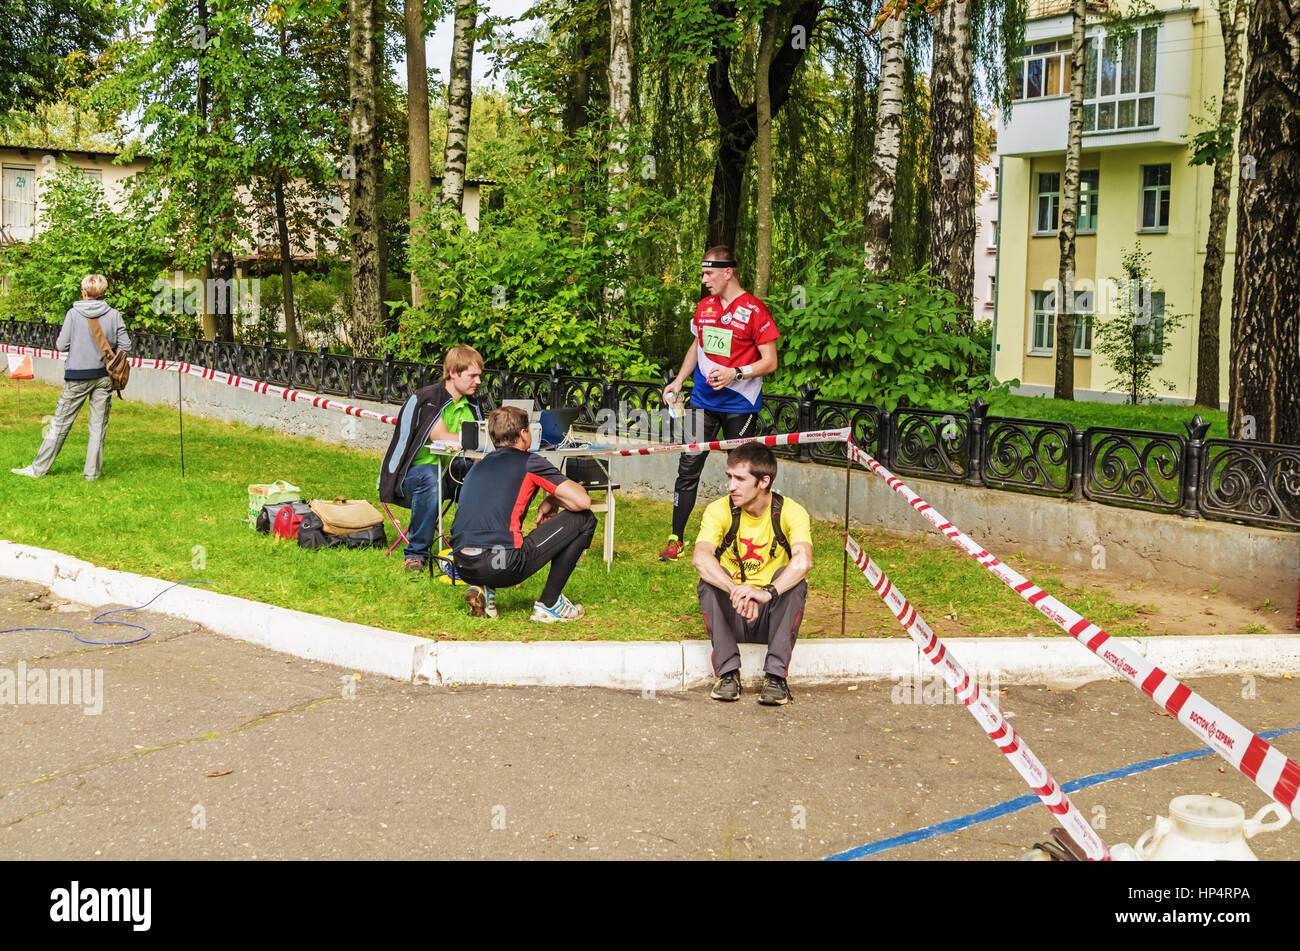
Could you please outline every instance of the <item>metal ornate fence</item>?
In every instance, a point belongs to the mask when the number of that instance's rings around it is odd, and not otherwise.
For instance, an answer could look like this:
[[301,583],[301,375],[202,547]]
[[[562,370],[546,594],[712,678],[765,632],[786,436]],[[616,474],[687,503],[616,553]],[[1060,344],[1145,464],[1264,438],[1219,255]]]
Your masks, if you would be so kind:
[[[1002,490],[1068,498],[1283,529],[1300,529],[1300,446],[1205,438],[1208,427],[1198,415],[1185,424],[1187,435],[1097,427],[1081,430],[1062,422],[988,416],[988,406],[980,399],[967,410],[949,412],[912,408],[887,411],[876,406],[818,399],[816,387],[805,385],[798,396],[764,395],[761,422],[767,432],[785,432],[850,427],[855,441],[898,474]],[[140,333],[133,335],[133,354],[147,358],[184,361],[301,390],[399,404],[413,391],[442,377],[439,366],[315,351],[299,351]],[[493,405],[515,398],[533,399],[540,408],[579,407],[583,424],[640,435],[680,433],[668,420],[660,396],[663,383],[567,375],[557,366],[548,375],[486,368],[482,384]],[[7,343],[52,350],[58,325],[0,320],[0,334]],[[783,447],[776,451],[801,462],[844,463],[843,443]]]

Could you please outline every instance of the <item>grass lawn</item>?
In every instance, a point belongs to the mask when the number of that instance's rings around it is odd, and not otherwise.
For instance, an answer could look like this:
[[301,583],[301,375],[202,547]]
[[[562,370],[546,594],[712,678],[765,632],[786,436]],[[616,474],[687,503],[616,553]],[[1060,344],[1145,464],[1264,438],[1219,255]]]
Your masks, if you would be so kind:
[[991,404],[990,415],[1066,422],[1081,430],[1091,427],[1107,427],[1178,433],[1187,436],[1183,424],[1198,414],[1211,426],[1206,438],[1228,438],[1227,413],[1216,409],[1211,410],[1183,405],[1157,404],[1133,405],[1060,400],[1039,396],[996,395],[985,397]]
[[[499,594],[500,619],[489,621],[469,618],[461,589],[402,573],[400,548],[387,558],[379,549],[309,551],[251,530],[246,523],[248,484],[286,479],[301,487],[305,497],[376,498],[377,455],[255,428],[189,416],[185,421],[185,477],[181,478],[176,413],[170,409],[114,399],[105,451],[104,478],[89,484],[82,479],[87,413],[83,411],[51,473],[38,481],[11,475],[7,470],[30,463],[41,440],[42,418],[53,413],[59,389],[23,382],[18,410],[18,383],[0,377],[0,497],[4,519],[0,537],[65,553],[115,569],[166,579],[213,581],[218,592],[403,632],[449,639],[671,640],[706,637],[696,602],[696,575],[687,557],[668,565],[654,557],[668,535],[669,505],[648,499],[619,498],[614,568],[607,576],[598,546],[582,560],[565,593],[588,608],[589,617],[565,625],[536,625],[526,620],[543,581],[540,576]],[[1049,622],[956,548],[924,538],[920,519],[916,536],[860,531],[853,533],[942,636],[1056,632]],[[838,530],[832,522],[814,522],[815,560],[803,636],[839,636],[842,553]],[[1016,568],[1116,635],[1143,633],[1137,607],[1097,590],[1065,586],[1050,566],[1013,558]],[[850,569],[849,636],[906,636],[860,575]],[[702,503],[688,526],[688,539],[698,530]]]

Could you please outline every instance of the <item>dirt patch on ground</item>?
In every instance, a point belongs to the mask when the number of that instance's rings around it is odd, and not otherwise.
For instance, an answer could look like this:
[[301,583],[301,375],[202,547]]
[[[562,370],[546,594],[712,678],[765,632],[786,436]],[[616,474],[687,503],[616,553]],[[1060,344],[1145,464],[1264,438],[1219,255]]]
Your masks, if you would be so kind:
[[[1131,580],[1114,571],[1100,572],[1049,567],[1053,578],[1060,581],[1057,585],[1047,584],[1048,591],[1070,605],[1071,597],[1063,593],[1066,588],[1092,590],[1133,608],[1133,616],[1125,621],[1123,626],[1139,630],[1125,632],[1143,636],[1237,634],[1297,634],[1294,615],[1286,606],[1249,602],[1220,592],[1216,584],[1192,588]],[[896,618],[873,593],[850,589],[844,619],[844,633],[850,637],[907,637]],[[810,590],[801,637],[839,637],[841,630],[841,603],[839,587],[832,590]],[[1023,632],[973,631],[962,619],[931,610],[922,614],[929,626],[942,638],[980,636],[1021,636]],[[1023,574],[1041,574],[1044,564],[1029,562],[1012,565]],[[1060,630],[1043,618],[1043,633],[1056,633]],[[1008,590],[1007,598],[1018,597]]]
[[1102,573],[1076,569],[1062,569],[1057,573],[1068,585],[1106,592],[1115,600],[1134,604],[1141,616],[1134,622],[1145,627],[1150,635],[1194,634],[1198,635],[1296,633],[1295,616],[1291,606],[1249,601],[1221,593],[1216,582],[1194,588],[1173,586],[1151,581],[1132,581],[1113,571]]

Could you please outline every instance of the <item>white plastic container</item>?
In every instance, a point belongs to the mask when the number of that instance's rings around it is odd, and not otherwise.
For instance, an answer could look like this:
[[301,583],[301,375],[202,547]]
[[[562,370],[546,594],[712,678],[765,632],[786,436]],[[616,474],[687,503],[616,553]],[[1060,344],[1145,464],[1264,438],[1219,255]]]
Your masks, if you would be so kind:
[[[1258,859],[1245,842],[1260,832],[1278,831],[1288,823],[1292,816],[1277,802],[1269,803],[1248,820],[1242,807],[1231,800],[1196,794],[1176,797],[1170,802],[1169,817],[1157,816],[1154,827],[1143,834],[1133,847],[1144,861],[1254,861]],[[1265,822],[1270,814],[1277,817],[1277,821]]]

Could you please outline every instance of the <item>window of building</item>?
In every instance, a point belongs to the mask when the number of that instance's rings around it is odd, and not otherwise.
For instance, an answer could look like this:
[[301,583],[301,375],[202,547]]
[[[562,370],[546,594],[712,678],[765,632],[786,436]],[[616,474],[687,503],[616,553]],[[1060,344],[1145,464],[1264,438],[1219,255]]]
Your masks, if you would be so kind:
[[1095,233],[1097,228],[1098,202],[1099,170],[1085,170],[1080,172],[1080,184],[1077,232],[1082,233]]
[[991,249],[996,249],[998,245],[998,221],[995,219],[990,221],[988,247]]
[[[1051,355],[1054,351],[1055,295],[1053,291],[1032,291],[1032,332],[1029,355]],[[1075,291],[1075,311],[1074,356],[1090,356],[1093,318],[1093,294],[1085,291]]]
[[996,280],[994,276],[988,276],[988,294],[986,304],[986,306],[991,306],[995,298],[996,284]]
[[76,171],[81,177],[98,182],[102,185],[102,169],[93,168],[76,167]]
[[1142,175],[1141,230],[1160,231],[1167,231],[1169,221],[1171,168],[1169,164],[1142,166]]
[[1147,322],[1139,329],[1139,334],[1144,344],[1152,346],[1151,363],[1160,364],[1163,358],[1163,343],[1165,300],[1164,292],[1152,291],[1148,288],[1142,288],[1139,293],[1139,313],[1147,318]]
[[1100,132],[1147,128],[1155,126],[1155,102],[1157,45],[1158,27],[1148,27],[1135,32],[1123,42],[1111,36],[1090,37],[1085,41],[1086,53],[1083,128],[1084,132]]
[[1069,94],[1069,78],[1071,47],[1071,39],[1042,42],[1025,47],[1024,56],[1012,77],[1014,100],[1041,98]]
[[1048,173],[1039,173],[1035,229],[1035,233],[1042,234],[1057,232],[1058,228],[1060,173],[1052,172]]
[[4,165],[0,179],[0,225],[23,228],[32,227],[35,216],[36,194],[36,176],[34,167]]

